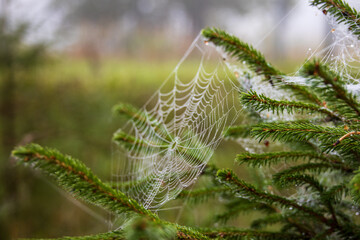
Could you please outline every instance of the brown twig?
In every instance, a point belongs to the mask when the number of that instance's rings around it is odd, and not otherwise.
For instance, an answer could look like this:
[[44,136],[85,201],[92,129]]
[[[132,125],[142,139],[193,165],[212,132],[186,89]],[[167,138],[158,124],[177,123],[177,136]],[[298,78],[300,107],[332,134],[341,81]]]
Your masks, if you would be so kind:
[[344,135],[336,141],[333,145],[334,146],[338,146],[336,145],[340,144],[340,142],[344,140],[344,139],[353,135],[360,135],[360,131],[353,131],[351,132],[350,132]]

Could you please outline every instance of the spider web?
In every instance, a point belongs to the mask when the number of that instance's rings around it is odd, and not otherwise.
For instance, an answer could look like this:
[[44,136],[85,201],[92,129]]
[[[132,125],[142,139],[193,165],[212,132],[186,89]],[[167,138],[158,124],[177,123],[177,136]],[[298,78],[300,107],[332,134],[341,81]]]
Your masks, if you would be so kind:
[[150,209],[158,209],[165,203],[174,198],[185,188],[193,184],[201,173],[222,139],[223,133],[226,128],[234,123],[242,111],[239,102],[239,82],[226,64],[222,55],[216,50],[214,46],[203,40],[199,35],[192,44],[183,58],[160,88],[150,99],[125,126],[118,130],[117,134],[126,133],[126,136],[132,136],[132,146],[126,149],[120,147],[119,151],[120,157],[115,159],[113,176],[118,189],[126,193]]
[[[335,72],[339,73],[344,80],[348,82],[348,89],[359,97],[360,69],[360,43],[358,37],[351,33],[347,26],[342,23],[337,23],[334,18],[330,17],[328,19],[330,25],[333,27],[331,31],[333,36],[333,42],[325,51],[327,50],[326,56],[325,60],[329,62],[330,65]],[[356,4],[359,10],[360,5],[358,2],[357,4]]]
[[[295,100],[293,96],[287,92],[264,82],[262,77],[249,76],[245,61],[239,64],[236,60],[227,56],[213,46],[202,39],[199,34],[183,58],[159,89],[137,113],[135,118],[130,119],[117,133],[125,133],[131,137],[132,144],[130,148],[118,148],[118,155],[113,162],[113,180],[117,188],[143,204],[148,209],[158,209],[170,200],[174,199],[183,189],[192,185],[201,173],[223,138],[223,133],[226,128],[241,120],[239,115],[244,113],[238,99],[239,90],[254,90],[259,93],[276,99]],[[333,70],[342,75],[348,82],[348,87],[355,95],[359,97],[359,60],[360,56],[359,41],[356,36],[352,35],[344,24],[339,24],[331,17],[327,18],[332,27],[317,48],[311,54],[308,59],[316,57],[329,64]],[[293,115],[285,114],[279,116],[270,112],[263,111],[260,116],[269,122],[280,119],[292,120]],[[245,150],[252,152],[261,152],[264,147],[245,138],[240,144],[249,147]],[[307,85],[307,81],[296,74],[286,78],[283,84],[294,83]],[[324,47],[322,45],[328,41],[330,37],[331,43]]]
[[[307,61],[315,57],[328,64],[333,71],[339,74],[342,79],[347,85],[347,90],[359,99],[360,95],[360,43],[359,38],[350,31],[348,26],[344,23],[339,23],[332,15],[326,14],[326,20],[330,28],[320,44],[314,51],[309,49],[311,53],[307,60]],[[289,82],[293,82],[300,84],[307,85],[306,80],[293,76],[292,78],[288,78]],[[360,9],[360,5],[359,1],[353,0],[349,0],[348,3],[356,9]]]

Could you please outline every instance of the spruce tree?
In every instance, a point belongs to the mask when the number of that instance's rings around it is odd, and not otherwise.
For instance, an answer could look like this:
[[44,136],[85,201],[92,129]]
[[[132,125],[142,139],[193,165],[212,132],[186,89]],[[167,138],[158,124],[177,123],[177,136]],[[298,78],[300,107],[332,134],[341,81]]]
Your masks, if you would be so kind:
[[[334,71],[325,63],[317,59],[305,63],[299,72],[300,76],[307,80],[306,86],[295,83],[283,84],[286,75],[269,63],[261,53],[248,44],[222,30],[214,28],[205,28],[202,33],[206,40],[224,49],[226,53],[247,64],[247,66],[254,74],[271,83],[274,88],[281,88],[298,99],[292,101],[278,100],[259,94],[253,90],[240,92],[239,99],[249,112],[253,112],[256,120],[246,125],[230,127],[224,134],[228,138],[238,138],[251,137],[261,141],[269,140],[277,141],[289,146],[288,151],[261,153],[241,153],[236,156],[235,162],[257,168],[286,163],[286,168],[274,173],[271,179],[263,179],[263,182],[271,180],[271,191],[262,187],[266,184],[254,185],[239,178],[232,169],[221,169],[209,164],[204,170],[204,176],[211,176],[215,182],[212,187],[190,191],[184,190],[178,195],[179,199],[186,197],[198,201],[221,195],[225,200],[225,212],[216,218],[224,222],[242,212],[261,211],[264,216],[252,222],[250,229],[224,228],[216,228],[206,229],[180,225],[162,220],[155,214],[128,196],[102,181],[80,161],[57,151],[33,144],[16,148],[12,154],[19,162],[38,169],[54,178],[58,184],[76,197],[105,209],[115,214],[123,214],[131,221],[124,227],[117,231],[82,237],[66,237],[62,239],[360,239],[360,229],[354,217],[355,212],[360,211],[360,123],[360,104],[356,96],[347,90],[345,84],[350,81],[343,75]],[[355,36],[360,36],[360,14],[342,0],[314,0],[310,3],[332,16],[340,23],[344,23]],[[146,144],[122,132],[117,132],[113,139],[125,148],[130,148],[135,144],[139,147]],[[295,120],[264,121],[258,113],[269,111],[280,116],[284,112],[293,115]],[[140,123],[144,118],[142,114],[134,114],[137,110],[127,105],[120,105],[114,109],[119,113],[130,118],[136,117]],[[311,196],[310,201],[304,202],[281,193],[283,188],[292,188],[295,192],[301,190],[304,195]],[[267,231],[266,228],[275,224],[282,226],[278,231]],[[152,122],[159,131],[163,128],[160,123]],[[310,118],[301,118],[302,114],[311,113]],[[329,175],[337,180],[331,182]]]

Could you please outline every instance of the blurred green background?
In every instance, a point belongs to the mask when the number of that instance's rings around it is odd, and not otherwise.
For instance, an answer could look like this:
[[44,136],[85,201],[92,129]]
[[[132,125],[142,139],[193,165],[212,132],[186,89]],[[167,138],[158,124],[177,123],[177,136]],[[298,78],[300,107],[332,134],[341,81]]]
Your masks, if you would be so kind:
[[[289,72],[294,71],[308,54],[307,48],[319,45],[328,27],[319,16],[313,16],[305,1],[274,0],[270,1],[215,0],[181,1],[153,0],[122,1],[98,0],[60,1],[0,0],[0,122],[0,239],[15,239],[21,237],[54,237],[90,234],[109,230],[109,215],[83,203],[75,201],[38,172],[17,165],[9,155],[14,146],[34,142],[57,149],[83,161],[104,180],[110,180],[112,151],[111,136],[122,124],[111,112],[111,107],[120,102],[127,102],[140,108],[167,77],[201,29],[207,26],[218,26],[234,32],[263,51],[267,57],[283,70]],[[159,213],[165,218],[185,224],[200,226],[211,226],[211,218],[222,209],[214,208],[216,201],[198,206],[174,201],[168,207],[176,207],[171,211]],[[220,167],[233,167],[245,178],[250,179],[249,171],[233,164],[234,155],[244,149],[239,145],[228,141],[220,145],[212,160]],[[247,226],[249,219],[257,216],[244,216],[230,222],[235,226]],[[307,14],[318,20],[310,22],[311,28],[305,25],[306,21],[298,23],[298,14]],[[300,43],[292,40],[304,32],[310,36]],[[191,61],[184,64],[191,67]]]

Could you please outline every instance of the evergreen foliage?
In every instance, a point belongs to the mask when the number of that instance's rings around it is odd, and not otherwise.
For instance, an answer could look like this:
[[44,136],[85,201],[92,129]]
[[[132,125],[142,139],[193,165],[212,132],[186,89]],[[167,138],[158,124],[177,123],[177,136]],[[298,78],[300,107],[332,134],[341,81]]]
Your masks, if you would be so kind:
[[[250,120],[248,125],[234,126],[229,128],[224,135],[230,138],[254,138],[260,141],[280,141],[291,150],[278,152],[254,153],[247,152],[237,155],[235,162],[257,168],[281,165],[283,169],[273,174],[272,179],[264,181],[259,184],[252,184],[237,177],[233,169],[221,169],[209,164],[203,171],[202,176],[211,176],[212,181],[208,187],[191,191],[185,190],[178,195],[178,199],[187,198],[197,204],[212,197],[221,197],[224,201],[225,212],[216,216],[214,221],[224,223],[244,212],[257,211],[263,213],[262,217],[252,222],[251,229],[223,228],[204,229],[182,226],[162,220],[155,214],[110,185],[103,182],[97,177],[80,161],[34,144],[18,148],[12,152],[19,162],[41,170],[54,178],[63,187],[76,197],[106,209],[115,214],[126,214],[129,221],[120,231],[74,239],[272,239],[360,239],[360,227],[355,219],[354,214],[360,203],[360,133],[359,129],[360,113],[360,104],[357,98],[346,90],[345,83],[348,81],[319,60],[308,62],[302,67],[300,74],[310,84],[305,86],[286,82],[286,76],[266,61],[265,57],[253,47],[224,31],[208,27],[201,32],[206,39],[247,65],[250,70],[272,84],[272,87],[285,89],[297,99],[293,101],[277,100],[252,90],[240,93],[240,101],[250,113],[268,111],[280,115],[285,112],[301,119],[290,121],[270,121],[261,119],[259,114],[256,122]],[[359,14],[341,0],[313,0],[312,4],[335,17],[338,22],[345,23],[355,36],[360,34]],[[115,107],[114,111],[127,118],[134,119],[135,124],[150,125],[164,136],[172,138],[156,120],[150,118],[143,112],[128,105],[122,104]],[[125,149],[150,147],[151,143],[139,140],[122,132],[116,132],[113,139]],[[268,227],[274,224],[281,227],[269,232]],[[186,152],[196,159],[199,153]],[[202,146],[200,142],[193,141],[195,145]],[[185,154],[180,148],[178,154]],[[144,181],[132,184],[145,184]],[[309,115],[303,113],[318,113]]]
[[328,109],[314,104],[295,101],[275,100],[268,97],[262,94],[258,94],[254,91],[250,90],[250,91],[246,93],[242,93],[240,100],[245,106],[251,106],[255,111],[260,111],[268,110],[278,114],[286,111],[291,114],[296,111],[301,113],[306,112],[312,113],[316,112],[320,113],[325,114],[332,118],[340,118]]
[[330,14],[335,17],[336,21],[340,23],[345,23],[348,27],[348,28],[354,35],[359,36],[360,34],[360,15],[357,11],[357,10],[349,6],[345,1],[341,0],[314,0],[310,2],[314,6],[316,6],[323,11],[324,14]]

